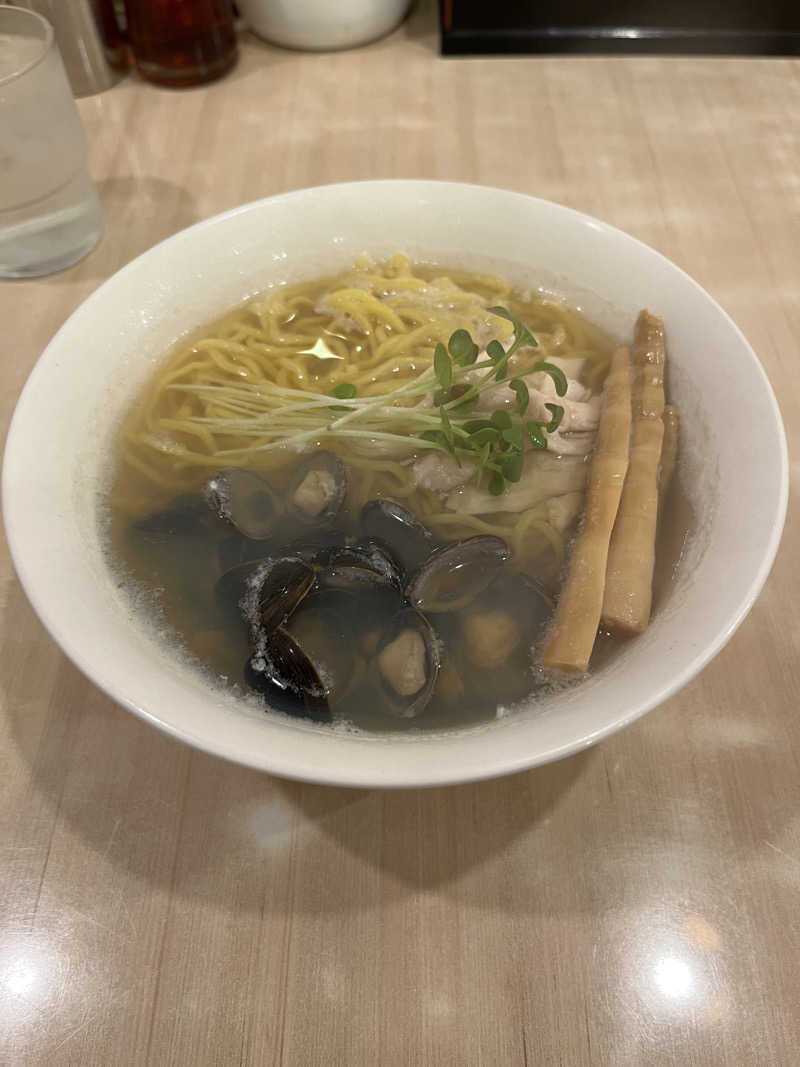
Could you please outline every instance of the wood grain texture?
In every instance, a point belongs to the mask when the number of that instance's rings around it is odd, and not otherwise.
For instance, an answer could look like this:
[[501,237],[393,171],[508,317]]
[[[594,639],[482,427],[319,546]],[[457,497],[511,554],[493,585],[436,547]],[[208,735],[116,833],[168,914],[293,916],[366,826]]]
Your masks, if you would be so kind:
[[[385,794],[293,785],[222,763],[171,741],[112,704],[67,663],[33,616],[2,547],[0,701],[0,1063],[55,1066],[192,1065],[564,1067],[754,1067],[795,1064],[800,1036],[800,578],[797,505],[793,502],[780,555],[763,595],[728,647],[701,676],[662,708],[595,749],[545,769],[475,786]],[[622,227],[674,259],[721,301],[755,345],[780,396],[792,446],[800,433],[800,62],[750,59],[438,59],[425,6],[403,30],[369,48],[324,57],[289,53],[246,41],[240,66],[219,84],[187,92],[164,91],[129,78],[111,91],[80,102],[107,223],[103,243],[87,261],[63,274],[34,282],[0,285],[0,416],[6,425],[26,375],[53,331],[102,280],[152,243],[199,219],[256,197],[321,182],[389,176],[448,178],[505,186],[584,209]]]

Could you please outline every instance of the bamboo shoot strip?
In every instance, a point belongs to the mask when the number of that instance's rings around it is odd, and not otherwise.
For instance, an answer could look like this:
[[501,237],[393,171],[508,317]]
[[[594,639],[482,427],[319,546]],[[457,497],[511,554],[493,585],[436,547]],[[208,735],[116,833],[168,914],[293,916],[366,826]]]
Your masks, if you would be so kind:
[[679,428],[679,415],[677,407],[670,405],[666,405],[663,412],[664,433],[661,457],[661,466],[658,485],[659,507],[660,512],[671,483],[677,459]]
[[658,505],[658,479],[663,437],[665,340],[662,321],[645,310],[640,313],[636,326],[633,353],[633,378],[631,448],[629,467],[610,546],[602,618],[603,624],[616,631],[635,634],[645,631],[650,619]]
[[559,600],[552,633],[541,657],[544,668],[580,673],[587,669],[599,624],[603,599],[609,544],[628,465],[631,411],[630,354],[628,348],[620,348],[614,354],[605,387],[605,395],[590,472],[584,523],[573,550],[569,573]]

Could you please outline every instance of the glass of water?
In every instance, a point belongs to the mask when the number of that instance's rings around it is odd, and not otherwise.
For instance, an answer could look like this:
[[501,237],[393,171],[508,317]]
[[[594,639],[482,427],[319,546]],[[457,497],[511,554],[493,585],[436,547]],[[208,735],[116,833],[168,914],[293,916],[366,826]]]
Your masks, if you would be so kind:
[[98,197],[87,168],[87,145],[83,128],[49,22],[30,10],[0,4],[0,278],[34,277],[52,273],[77,263],[95,247],[102,233],[102,217]]

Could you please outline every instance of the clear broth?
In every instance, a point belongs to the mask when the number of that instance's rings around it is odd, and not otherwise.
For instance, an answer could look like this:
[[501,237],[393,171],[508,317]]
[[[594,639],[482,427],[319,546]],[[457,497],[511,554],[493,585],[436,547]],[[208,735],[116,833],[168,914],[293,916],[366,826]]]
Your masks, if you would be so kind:
[[[214,589],[223,573],[242,559],[283,555],[296,541],[316,536],[352,542],[365,534],[359,517],[367,500],[395,498],[430,527],[439,546],[482,533],[498,534],[512,544],[518,515],[493,515],[488,522],[455,521],[444,513],[441,495],[413,487],[405,464],[364,455],[339,441],[325,440],[323,448],[337,453],[348,467],[348,493],[340,513],[324,533],[284,520],[277,540],[247,546],[228,522],[212,513],[202,487],[222,467],[243,466],[266,479],[279,497],[285,495],[301,457],[296,450],[252,454],[234,462],[222,461],[180,429],[166,431],[179,450],[152,448],[165,423],[179,427],[187,396],[164,389],[163,381],[204,380],[202,364],[216,344],[220,359],[214,372],[234,380],[242,370],[297,388],[326,393],[368,363],[365,391],[381,392],[430,363],[432,345],[460,324],[460,292],[473,293],[481,304],[502,303],[538,336],[544,354],[583,359],[582,381],[599,389],[614,345],[611,339],[573,310],[538,295],[503,288],[502,280],[438,268],[401,266],[399,278],[415,277],[435,287],[445,275],[455,287],[431,311],[428,333],[387,365],[380,348],[395,339],[391,325],[358,331],[343,329],[336,313],[319,309],[322,295],[350,283],[359,271],[274,293],[234,311],[177,346],[133,405],[119,436],[108,503],[110,550],[131,594],[208,676],[247,693],[243,669],[252,652],[245,620],[220,603]],[[465,651],[466,618],[477,609],[490,613],[505,608],[523,579],[556,595],[573,526],[559,544],[534,525],[502,572],[501,585],[491,586],[462,611],[430,615],[442,656],[442,668],[432,699],[419,718],[390,715],[376,691],[368,650],[374,636],[362,632],[359,607],[338,610],[334,636],[341,648],[355,647],[355,669],[369,680],[333,707],[333,717],[368,732],[435,731],[467,727],[496,717],[498,707],[510,707],[537,691],[534,649],[543,636],[549,612],[542,609],[531,623],[523,605],[511,609],[523,613],[519,639],[505,662],[479,668]],[[679,518],[660,534],[656,602],[666,593],[686,528],[682,494],[674,485],[669,511]],[[322,360],[306,350],[323,336],[341,358]],[[597,652],[605,660],[619,641],[610,637]],[[309,626],[310,604],[301,608],[301,628]],[[384,612],[397,611],[399,602],[389,599]],[[191,463],[181,459],[181,448],[192,452]]]

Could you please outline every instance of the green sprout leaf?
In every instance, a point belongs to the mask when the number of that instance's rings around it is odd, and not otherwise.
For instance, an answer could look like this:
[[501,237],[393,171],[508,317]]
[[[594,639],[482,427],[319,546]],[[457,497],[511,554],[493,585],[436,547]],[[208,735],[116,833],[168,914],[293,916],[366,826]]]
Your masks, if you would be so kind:
[[[343,382],[333,388],[330,395],[338,399],[351,399],[356,396],[357,390],[354,384],[347,382]],[[330,410],[337,411],[348,411],[349,409],[343,405],[330,405]]]
[[523,428],[520,426],[514,426],[501,432],[503,440],[515,450],[521,452],[524,447]]
[[564,407],[553,403],[545,403],[545,407],[551,412],[552,418],[545,426],[546,433],[553,433],[557,430],[561,423],[564,415]]
[[511,428],[512,424],[511,416],[505,411],[500,409],[495,411],[491,416],[490,424],[500,430],[507,430]]
[[558,367],[552,364],[545,362],[537,362],[533,367],[531,373],[540,372],[545,372],[553,379],[557,395],[561,397],[565,396],[568,387],[566,377],[563,371]]
[[542,430],[541,424],[534,421],[528,421],[525,426],[527,432],[534,449],[547,449],[547,441]]
[[501,495],[505,491],[506,485],[506,480],[503,474],[498,471],[494,471],[489,479],[488,488],[490,494],[497,496]]
[[505,319],[511,323],[514,329],[514,342],[509,352],[518,350],[519,348],[527,346],[534,347],[538,347],[538,343],[535,338],[525,325],[515,318],[505,307],[498,306],[488,308],[489,312]]
[[440,389],[435,391],[433,398],[433,403],[435,407],[440,407],[451,400],[451,391],[448,389]]
[[423,440],[437,444],[443,447],[446,447],[446,441],[443,432],[438,429],[428,429],[419,434],[419,437]]
[[459,329],[454,331],[449,340],[448,347],[449,353],[453,360],[460,364],[465,364],[472,361],[471,359],[474,347],[476,348],[469,333],[466,329]]
[[477,404],[479,399],[479,394],[477,390],[474,386],[467,386],[463,384],[453,386],[451,393],[453,400],[451,407],[451,411],[459,416],[463,416],[472,412]]
[[496,380],[500,380],[503,376],[514,346],[510,347],[508,351],[504,350],[502,344],[496,340],[492,340],[487,347],[486,352],[489,357],[495,364],[495,370],[492,372]]
[[434,368],[436,376],[443,390],[450,390],[452,383],[452,363],[443,344],[439,342],[436,346],[434,354]]
[[478,448],[483,448],[483,446],[492,444],[498,441],[500,436],[500,431],[496,428],[492,426],[488,426],[474,432],[469,439],[472,446]]
[[483,429],[492,428],[494,424],[488,419],[477,419],[473,420],[469,420],[463,424],[463,429],[467,434],[471,435]]
[[529,392],[526,384],[522,379],[515,378],[508,383],[509,387],[516,393],[517,397],[516,407],[519,414],[524,414],[527,410],[529,403]]
[[513,483],[519,482],[521,477],[524,464],[524,456],[521,451],[514,454],[507,459],[503,466],[503,474],[506,480]]
[[497,340],[491,340],[487,346],[486,351],[487,356],[495,363],[496,363],[505,358],[506,353],[501,343]]

